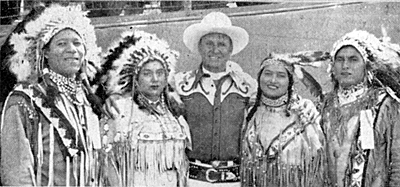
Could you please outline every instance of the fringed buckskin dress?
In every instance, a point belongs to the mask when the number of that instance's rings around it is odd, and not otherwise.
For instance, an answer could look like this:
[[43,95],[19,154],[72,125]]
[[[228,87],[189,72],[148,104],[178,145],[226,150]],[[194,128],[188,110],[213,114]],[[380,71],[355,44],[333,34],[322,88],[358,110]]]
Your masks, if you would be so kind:
[[109,181],[112,186],[159,187],[165,186],[167,187],[186,186],[188,167],[188,160],[185,153],[185,149],[190,146],[190,136],[187,124],[182,117],[178,118],[169,111],[165,105],[164,98],[154,103],[146,99],[143,95],[139,94],[135,102],[132,97],[125,97],[117,101],[122,110],[118,118],[114,120],[108,120],[104,119],[103,138],[104,142],[108,142],[105,148],[107,156],[106,163],[108,170]]
[[271,100],[262,96],[260,105],[255,114],[245,127],[245,132],[242,144],[242,186],[247,187],[285,187],[294,186],[298,187],[302,186],[306,187],[319,186],[323,186],[324,180],[323,175],[324,161],[323,146],[323,135],[319,125],[315,122],[304,116],[300,116],[300,111],[291,110],[291,106],[300,100],[297,96],[293,96],[289,105],[283,103],[278,100]]

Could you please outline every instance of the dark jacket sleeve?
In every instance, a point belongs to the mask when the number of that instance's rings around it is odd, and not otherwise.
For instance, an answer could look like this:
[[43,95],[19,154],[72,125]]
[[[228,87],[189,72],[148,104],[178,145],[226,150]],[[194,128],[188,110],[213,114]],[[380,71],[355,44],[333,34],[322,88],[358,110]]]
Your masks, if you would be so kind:
[[20,97],[14,98],[11,96],[4,112],[4,124],[2,124],[1,135],[1,179],[2,185],[11,186],[33,186],[34,170],[34,161],[32,151],[31,151],[29,138],[27,138],[24,126],[29,125],[30,121],[29,117],[32,117],[32,111],[28,106],[28,102],[24,99]]

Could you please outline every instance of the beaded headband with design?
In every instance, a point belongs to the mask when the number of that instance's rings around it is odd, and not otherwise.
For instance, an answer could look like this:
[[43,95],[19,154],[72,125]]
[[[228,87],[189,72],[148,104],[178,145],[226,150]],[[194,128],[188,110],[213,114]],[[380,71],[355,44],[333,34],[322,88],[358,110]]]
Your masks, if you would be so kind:
[[106,82],[106,90],[107,94],[116,93],[127,93],[131,91],[137,76],[139,72],[145,63],[151,60],[155,60],[160,62],[166,70],[168,74],[168,81],[171,81],[173,75],[175,70],[175,66],[179,53],[176,51],[171,49],[166,41],[159,39],[156,35],[137,30],[135,31],[129,31],[122,33],[121,40],[117,41],[115,47],[111,47],[108,54],[105,59],[106,60],[103,66],[104,71],[107,71],[108,78]]
[[65,29],[71,29],[78,33],[78,34],[83,40],[86,52],[84,58],[89,62],[84,70],[89,78],[93,78],[99,67],[100,69],[100,61],[99,56],[101,49],[97,46],[95,33],[93,24],[91,26],[90,19],[86,16],[87,12],[82,11],[81,6],[78,5],[65,7],[57,4],[53,4],[45,9],[36,19],[27,23],[24,28],[24,32],[18,33],[13,33],[10,38],[10,43],[16,53],[9,58],[9,68],[11,72],[15,74],[19,82],[37,82],[39,76],[41,76],[43,67],[43,49],[53,36]]
[[261,63],[261,68],[259,69],[263,69],[265,66],[272,65],[283,65],[288,72],[289,70],[289,73],[293,74],[294,72],[294,65],[289,62],[286,61],[282,59],[274,57],[266,59]]

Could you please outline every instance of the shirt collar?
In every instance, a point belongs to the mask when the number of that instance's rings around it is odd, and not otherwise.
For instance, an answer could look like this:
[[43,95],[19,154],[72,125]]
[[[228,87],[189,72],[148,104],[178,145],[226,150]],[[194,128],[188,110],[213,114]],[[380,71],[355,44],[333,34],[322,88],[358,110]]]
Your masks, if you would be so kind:
[[[224,77],[229,75],[236,84],[242,81],[241,77],[239,74],[243,72],[243,71],[239,65],[234,62],[230,61],[228,61],[226,65],[226,70],[223,72],[224,76],[222,76],[220,80]],[[208,78],[210,78],[211,75],[203,71],[206,69],[204,69],[201,64],[200,66],[195,72],[195,79],[190,89],[190,90],[196,87],[197,87],[198,84],[203,77]]]
[[202,66],[202,70],[204,74],[208,74],[211,79],[214,80],[220,80],[221,78],[229,73],[230,72],[226,71],[215,73],[208,70],[203,67]]

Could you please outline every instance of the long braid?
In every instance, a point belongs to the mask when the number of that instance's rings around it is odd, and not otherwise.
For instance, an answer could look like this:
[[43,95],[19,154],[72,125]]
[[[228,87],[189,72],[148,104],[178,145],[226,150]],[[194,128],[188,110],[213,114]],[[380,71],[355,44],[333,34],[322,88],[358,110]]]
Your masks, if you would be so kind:
[[290,115],[289,108],[288,108],[290,105],[290,101],[292,97],[293,93],[293,89],[294,81],[293,75],[288,72],[290,71],[287,71],[288,76],[289,80],[288,91],[288,97],[286,103],[287,103],[286,108],[286,116],[289,117]]
[[252,118],[260,105],[261,101],[260,103],[262,92],[262,91],[260,87],[258,87],[256,99],[255,103],[253,107],[250,111],[246,118],[246,122],[249,122]]
[[249,122],[252,118],[260,105],[261,95],[262,97],[262,91],[260,85],[260,78],[262,73],[264,69],[263,67],[259,72],[257,76],[258,87],[257,92],[256,99],[255,103],[253,107],[250,111],[246,118],[246,122]]

